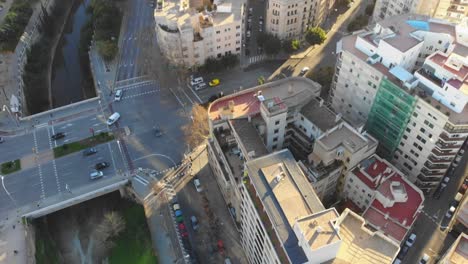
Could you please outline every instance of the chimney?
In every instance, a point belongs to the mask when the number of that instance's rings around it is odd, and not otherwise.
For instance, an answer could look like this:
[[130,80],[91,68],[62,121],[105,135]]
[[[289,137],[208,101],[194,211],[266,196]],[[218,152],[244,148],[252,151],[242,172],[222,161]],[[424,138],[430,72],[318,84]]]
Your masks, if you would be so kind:
[[335,119],[335,123],[339,121],[339,119],[340,121],[342,116],[340,113],[336,115]]
[[322,107],[324,103],[324,101],[321,97],[320,99],[319,106]]

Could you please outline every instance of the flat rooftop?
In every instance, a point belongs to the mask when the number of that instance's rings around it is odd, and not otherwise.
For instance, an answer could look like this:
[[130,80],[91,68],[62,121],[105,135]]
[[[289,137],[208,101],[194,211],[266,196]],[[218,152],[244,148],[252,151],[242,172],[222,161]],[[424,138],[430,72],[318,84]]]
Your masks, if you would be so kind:
[[370,136],[363,136],[349,126],[345,123],[341,123],[341,125],[336,127],[336,128],[323,134],[317,139],[317,143],[322,145],[325,149],[329,150],[336,149],[340,144],[347,149],[352,153],[356,152],[366,146],[372,146],[378,142]]
[[258,197],[261,201],[272,225],[279,237],[278,237],[292,263],[303,263],[307,261],[304,251],[298,244],[297,238],[292,228],[296,219],[326,210],[297,164],[292,154],[289,150],[285,149],[250,161],[249,160],[246,164],[250,180],[255,189]]
[[391,175],[393,171],[386,162],[380,159],[375,155],[374,155],[360,162],[359,166],[355,167],[352,171],[361,181],[369,187],[375,190],[379,186],[381,181],[385,177]]
[[453,251],[449,253],[448,259],[450,264],[459,264],[466,263],[468,259],[468,235],[464,233],[462,233],[455,242],[452,246],[453,248],[454,246]]
[[242,144],[245,148],[247,152],[247,154],[253,152],[255,157],[260,157],[269,153],[264,144],[263,141],[258,132],[251,122],[249,122],[247,118],[242,118],[240,119],[233,119],[229,121],[234,131],[240,139]]
[[[208,111],[211,120],[227,119],[225,118],[233,119],[241,117],[253,116],[260,113],[260,108],[262,101],[275,100],[280,100],[282,105],[289,107],[305,104],[312,98],[319,96],[321,88],[319,84],[307,78],[301,77],[291,77],[250,88],[234,94],[225,96],[215,101],[209,106]],[[260,91],[261,96],[258,96]]]
[[302,218],[297,220],[297,225],[301,231],[306,241],[308,241],[309,246],[312,250],[316,250],[324,246],[334,243],[339,242],[341,239],[337,229],[334,223],[340,215],[337,212],[333,207],[324,211],[308,216]]
[[399,245],[379,232],[374,232],[365,227],[365,222],[363,218],[349,209],[346,209],[341,215],[336,224],[340,229],[339,234],[342,240],[342,242],[337,255],[334,260],[327,262],[329,264],[348,264],[352,263],[361,264],[391,264],[399,251]]
[[322,101],[323,99],[318,98],[314,98],[309,102],[302,108],[300,112],[304,116],[309,120],[320,128],[320,130],[325,131],[334,127],[342,118],[337,119],[337,115]]

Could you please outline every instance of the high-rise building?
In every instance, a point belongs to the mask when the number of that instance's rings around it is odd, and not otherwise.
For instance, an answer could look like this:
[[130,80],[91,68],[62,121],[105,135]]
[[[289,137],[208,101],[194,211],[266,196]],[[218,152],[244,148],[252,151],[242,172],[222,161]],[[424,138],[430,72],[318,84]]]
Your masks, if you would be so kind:
[[379,141],[378,153],[395,164],[398,168],[424,191],[429,192],[437,186],[449,167],[457,165],[456,155],[468,134],[468,73],[467,48],[468,27],[461,25],[455,25],[437,20],[418,19],[414,16],[405,16],[393,17],[376,23],[366,31],[344,37],[337,45],[337,65],[330,95],[333,109],[356,127],[364,125],[367,131]]
[[207,58],[220,58],[223,56],[233,54],[240,54],[243,23],[242,25],[242,14],[245,1],[241,0],[237,1],[215,1],[213,5],[208,9],[198,6],[202,1],[174,0],[159,1],[154,13],[155,21],[155,28],[158,44],[162,53],[172,64],[185,67],[199,66],[204,64]]
[[302,38],[303,35],[308,27],[315,26],[320,26],[326,19],[336,0],[268,0],[267,4],[265,25],[266,27],[266,31],[282,39],[287,39]]
[[429,16],[434,18],[441,19],[456,23],[461,23],[468,14],[468,0],[376,0],[373,16],[373,21],[377,21],[395,16],[407,14],[416,14]]

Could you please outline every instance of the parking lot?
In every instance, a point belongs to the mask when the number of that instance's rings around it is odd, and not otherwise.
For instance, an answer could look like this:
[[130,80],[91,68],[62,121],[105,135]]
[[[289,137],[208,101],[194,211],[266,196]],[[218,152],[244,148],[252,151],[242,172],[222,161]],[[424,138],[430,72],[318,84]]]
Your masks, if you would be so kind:
[[[217,73],[203,74],[194,74],[195,77],[202,77],[207,86],[203,89],[193,92],[195,92],[202,102],[207,102],[212,96],[219,95],[222,91],[223,95],[228,95],[243,89],[251,88],[258,85],[258,79],[263,76],[265,79],[273,73],[282,63],[274,61],[257,65],[244,69],[238,67]],[[208,84],[211,80],[216,78],[220,80],[220,84],[214,87],[210,87]],[[187,88],[191,90],[190,79],[187,79]]]
[[[175,186],[177,194],[177,198],[184,216],[184,223],[188,232],[188,238],[193,254],[199,263],[222,263],[226,258],[230,258],[233,263],[248,263],[241,247],[237,230],[215,180],[208,163],[206,150],[201,153],[198,158],[193,160],[191,174],[181,179]],[[198,193],[193,182],[194,176],[198,177],[201,183],[202,191]],[[192,226],[190,219],[191,216],[195,216],[198,220],[199,228],[195,231]],[[220,251],[219,242],[221,240],[224,249]]]

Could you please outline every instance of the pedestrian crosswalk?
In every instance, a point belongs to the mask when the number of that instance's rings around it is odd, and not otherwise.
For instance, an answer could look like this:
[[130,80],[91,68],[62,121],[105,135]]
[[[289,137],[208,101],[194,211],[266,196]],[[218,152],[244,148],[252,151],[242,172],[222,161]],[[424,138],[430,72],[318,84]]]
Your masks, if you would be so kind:
[[253,64],[261,62],[265,60],[266,58],[266,56],[264,55],[255,55],[257,56],[250,57],[248,58],[248,62],[249,64]]

